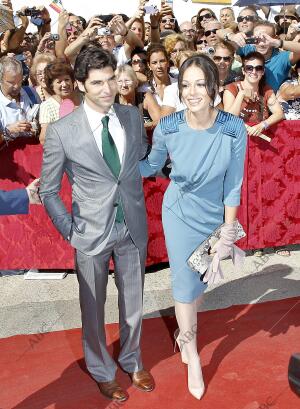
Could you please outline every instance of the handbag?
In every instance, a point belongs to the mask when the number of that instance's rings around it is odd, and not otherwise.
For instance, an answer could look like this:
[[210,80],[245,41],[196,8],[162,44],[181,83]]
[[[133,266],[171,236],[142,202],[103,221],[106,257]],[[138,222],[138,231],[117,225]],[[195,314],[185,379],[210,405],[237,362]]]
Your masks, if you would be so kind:
[[[201,243],[193,252],[188,259],[187,262],[190,268],[195,271],[202,275],[206,272],[212,262],[213,256],[210,252],[211,249],[216,243],[220,238],[221,230],[224,224],[222,224],[215,229],[208,237],[208,238]],[[234,223],[236,224],[236,237],[234,241],[235,242],[246,236],[246,234],[238,220]]]

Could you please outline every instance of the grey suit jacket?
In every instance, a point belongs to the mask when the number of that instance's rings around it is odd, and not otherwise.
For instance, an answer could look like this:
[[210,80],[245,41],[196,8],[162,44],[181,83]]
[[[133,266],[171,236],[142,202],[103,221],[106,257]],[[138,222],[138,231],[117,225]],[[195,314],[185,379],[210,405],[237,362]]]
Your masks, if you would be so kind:
[[[114,104],[114,109],[125,132],[125,147],[121,170],[118,179],[114,176],[104,160],[98,148],[86,116],[83,105],[70,114],[58,121],[48,126],[44,148],[43,162],[40,191],[40,195],[47,212],[55,226],[65,239],[70,238],[71,245],[80,251],[88,255],[95,255],[102,251],[108,241],[115,219],[118,201],[121,200],[127,226],[132,239],[138,248],[144,248],[147,243],[147,227],[143,188],[138,163],[146,155],[147,147],[147,140],[142,120],[137,108]],[[72,188],[72,213],[68,213],[59,195],[63,174],[66,173]]]

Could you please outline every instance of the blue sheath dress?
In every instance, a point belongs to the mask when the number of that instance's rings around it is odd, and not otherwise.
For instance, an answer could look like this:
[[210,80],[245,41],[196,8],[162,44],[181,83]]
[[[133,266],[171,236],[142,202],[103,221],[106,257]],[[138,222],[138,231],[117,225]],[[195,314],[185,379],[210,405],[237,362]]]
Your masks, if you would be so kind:
[[246,144],[246,130],[243,122],[240,118],[219,110],[214,124],[211,128],[204,130],[195,130],[188,126],[185,117],[185,111],[179,111],[161,119],[154,132],[152,149],[147,158],[140,162],[140,169],[142,176],[147,177],[159,170],[164,164],[169,153],[172,165],[170,177],[171,181],[164,195],[162,214],[162,218],[171,271],[173,296],[176,301],[187,303],[191,302],[204,292],[206,285],[199,278],[199,274],[188,267],[187,260],[196,247],[209,236],[211,232],[224,221],[224,206],[238,206],[240,202],[240,192],[243,175]]

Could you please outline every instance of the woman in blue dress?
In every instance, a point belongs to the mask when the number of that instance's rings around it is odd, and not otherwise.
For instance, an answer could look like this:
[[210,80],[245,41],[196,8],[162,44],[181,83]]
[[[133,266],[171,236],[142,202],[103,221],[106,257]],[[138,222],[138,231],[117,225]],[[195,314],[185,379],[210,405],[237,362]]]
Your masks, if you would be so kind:
[[147,177],[161,169],[169,153],[172,165],[171,181],[164,197],[162,212],[162,218],[171,271],[173,296],[175,301],[175,311],[179,329],[177,340],[181,351],[182,361],[188,365],[188,385],[190,393],[199,400],[204,392],[204,385],[197,347],[197,311],[199,302],[207,284],[200,280],[198,273],[189,268],[187,260],[196,247],[209,236],[212,231],[225,221],[227,240],[220,238],[219,257],[223,258],[230,254],[234,240],[228,241],[228,233],[232,232],[240,200],[240,192],[243,175],[246,140],[246,130],[242,120],[235,116],[215,109],[213,103],[219,89],[218,70],[213,61],[205,55],[195,55],[186,60],[181,67],[178,80],[180,99],[186,104],[187,110],[174,113],[161,119],[154,132],[152,151],[140,164],[141,175]]

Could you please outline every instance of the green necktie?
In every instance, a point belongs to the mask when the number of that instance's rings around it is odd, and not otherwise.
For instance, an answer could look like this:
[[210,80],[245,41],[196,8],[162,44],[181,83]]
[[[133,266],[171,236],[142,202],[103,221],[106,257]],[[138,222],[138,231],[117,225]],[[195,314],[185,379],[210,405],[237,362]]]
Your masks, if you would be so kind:
[[[109,131],[108,126],[109,117],[107,115],[102,118],[102,123],[103,127],[102,132],[102,151],[103,157],[108,166],[111,170],[115,177],[118,178],[121,169],[121,165],[117,149],[113,139]],[[116,222],[120,223],[124,221],[124,216],[121,204],[120,202],[117,209]]]

